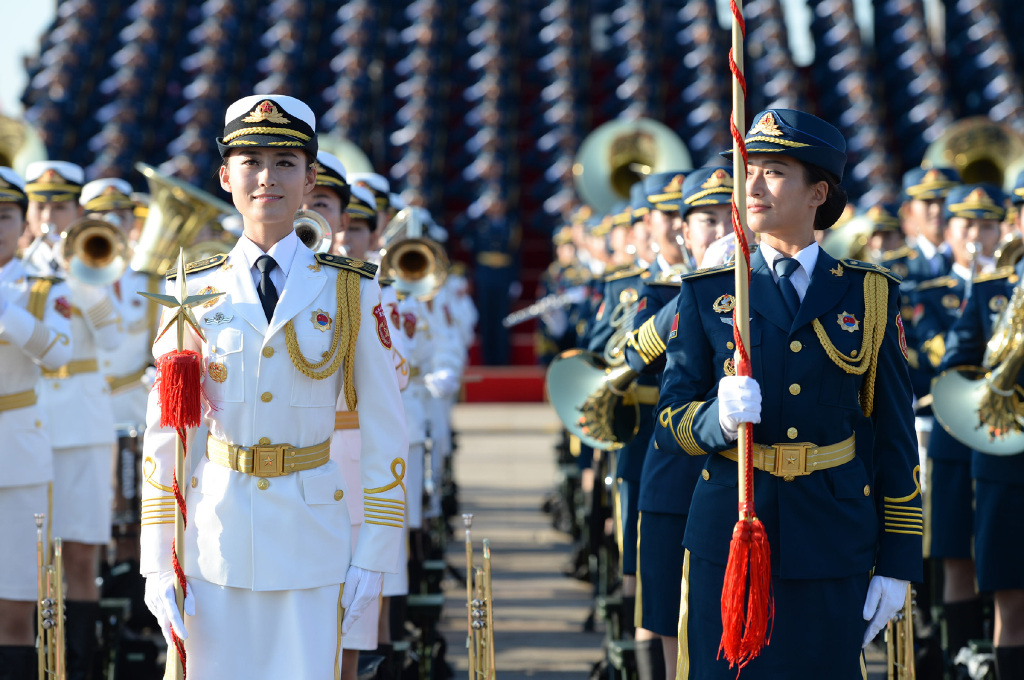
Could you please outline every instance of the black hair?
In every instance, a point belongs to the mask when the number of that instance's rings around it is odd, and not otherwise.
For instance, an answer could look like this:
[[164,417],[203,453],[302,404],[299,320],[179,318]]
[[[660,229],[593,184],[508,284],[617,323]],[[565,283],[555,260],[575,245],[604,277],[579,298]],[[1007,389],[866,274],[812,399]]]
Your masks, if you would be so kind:
[[825,230],[831,227],[842,215],[848,202],[848,196],[845,190],[840,186],[838,177],[818,166],[801,161],[804,171],[805,179],[809,186],[825,181],[828,186],[826,198],[823,204],[818,207],[816,211],[813,225],[815,230]]

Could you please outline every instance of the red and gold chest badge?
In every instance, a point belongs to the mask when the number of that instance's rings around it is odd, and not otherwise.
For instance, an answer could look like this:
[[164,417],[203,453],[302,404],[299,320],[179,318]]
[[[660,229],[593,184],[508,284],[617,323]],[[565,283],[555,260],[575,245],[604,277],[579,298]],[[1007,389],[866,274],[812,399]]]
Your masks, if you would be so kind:
[[602,301],[598,309],[596,314],[596,318],[597,320],[601,320],[602,319],[605,308],[605,301],[602,300]]
[[896,323],[899,334],[899,345],[905,359],[909,362],[909,356],[902,317],[898,312],[896,319]]
[[1006,296],[999,294],[1001,295],[996,295],[989,299],[988,305],[990,310],[997,313],[1002,311],[1008,305],[1008,300]]
[[211,362],[208,367],[207,372],[210,378],[216,382],[221,383],[225,382],[227,378],[227,370],[224,364],[215,362]]
[[54,310],[66,319],[71,318],[72,308],[70,303],[65,296],[60,296],[54,300]]
[[377,332],[379,340],[384,348],[389,350],[393,348],[386,316],[380,303],[373,308],[373,314],[376,319]]
[[859,329],[859,322],[854,315],[845,311],[837,315],[837,322],[842,330],[853,333]]
[[328,313],[319,308],[311,314],[311,321],[314,327],[322,332],[326,332],[332,328],[333,320]]
[[674,317],[670,333],[668,337],[669,340],[674,339],[678,334],[678,328],[679,316],[677,312]]
[[647,303],[647,298],[645,295],[640,301],[637,307],[636,312],[638,313],[646,309]]
[[393,303],[389,303],[391,325],[393,325],[396,329],[400,328],[401,324],[401,319],[398,310],[397,304]]
[[411,339],[414,337],[416,328],[417,320],[415,315],[411,313],[405,313],[403,316],[403,320],[402,327],[407,336]]
[[944,308],[952,310],[958,309],[960,306],[960,300],[958,296],[954,294],[945,294],[941,299],[941,303]]
[[[220,293],[221,292],[211,286],[206,286],[198,292],[199,295],[212,294]],[[213,307],[221,298],[214,298],[202,304],[203,307],[208,308]]]

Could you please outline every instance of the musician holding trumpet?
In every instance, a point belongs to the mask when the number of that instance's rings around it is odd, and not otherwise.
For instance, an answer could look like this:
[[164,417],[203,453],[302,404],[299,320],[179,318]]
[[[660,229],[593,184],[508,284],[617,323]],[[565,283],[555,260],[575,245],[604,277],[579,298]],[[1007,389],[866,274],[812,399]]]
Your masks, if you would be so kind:
[[[191,478],[182,480],[188,511],[182,566],[188,590],[183,621],[175,600],[171,549],[175,507],[172,484],[177,433],[160,425],[159,378],[150,400],[145,437],[141,571],[147,577],[146,601],[168,636],[172,628],[185,641],[188,678],[338,678],[342,636],[367,608],[377,606],[383,572],[395,572],[405,510],[405,430],[401,400],[390,354],[391,341],[372,265],[358,260],[312,252],[300,244],[292,226],[295,213],[316,184],[315,116],[305,103],[281,94],[241,98],[227,109],[223,136],[217,140],[223,159],[219,180],[242,215],[245,230],[232,251],[187,266],[189,293],[224,293],[194,310],[206,341],[188,330],[184,347],[200,353],[205,370],[201,388],[208,399],[204,419],[210,434]],[[359,415],[362,451],[360,484],[348,485],[329,453],[339,396]],[[345,497],[354,493],[389,509],[380,519],[366,517],[353,550]],[[155,357],[175,348],[170,332],[154,346]],[[190,427],[186,434],[190,456],[203,449]],[[167,273],[173,287],[179,272]]]
[[0,563],[0,680],[25,680],[36,676],[36,651],[34,647],[33,613],[38,602],[36,550],[35,513],[47,513],[47,492],[53,478],[53,460],[45,413],[37,402],[37,389],[42,369],[57,370],[72,357],[70,315],[64,313],[70,293],[64,283],[33,277],[16,254],[19,239],[26,226],[27,199],[23,181],[12,169],[0,166],[0,431],[10,463],[0,478],[0,512],[4,516],[0,536],[6,551]]
[[[123,326],[108,280],[93,278],[98,270],[92,266],[87,241],[109,246],[118,237],[116,228],[104,222],[80,219],[84,210],[79,204],[83,175],[79,166],[63,161],[40,161],[27,166],[28,230],[37,237],[30,246],[30,265],[38,275],[63,277],[71,293],[61,308],[70,321],[73,350],[71,360],[57,371],[44,370],[39,392],[40,402],[47,416],[54,459],[52,533],[64,540],[64,564],[67,577],[67,663],[70,677],[90,677],[97,644],[96,625],[99,615],[99,593],[96,581],[99,571],[100,551],[111,539],[113,489],[110,482],[115,440],[115,422],[108,385],[99,370],[98,349],[115,350],[123,340]],[[58,244],[50,239],[55,233],[61,236]]]

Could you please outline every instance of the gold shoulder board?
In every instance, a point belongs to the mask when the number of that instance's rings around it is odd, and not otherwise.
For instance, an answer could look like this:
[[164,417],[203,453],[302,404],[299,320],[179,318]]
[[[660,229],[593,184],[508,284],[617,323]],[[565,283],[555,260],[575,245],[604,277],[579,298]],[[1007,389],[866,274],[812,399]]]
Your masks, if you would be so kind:
[[[220,265],[228,259],[228,254],[219,254],[212,257],[186,264],[185,268],[186,274],[189,274],[215,267]],[[165,273],[165,278],[169,280],[175,279],[177,274],[177,269],[173,267]]]
[[888,261],[900,259],[905,257],[909,257],[913,250],[909,245],[905,245],[893,250],[883,252],[881,256],[881,261]]
[[605,276],[604,281],[607,282],[628,278],[642,274],[645,270],[639,267],[626,265],[620,268],[615,268]]
[[728,272],[732,272],[735,266],[735,262],[731,262],[711,267],[698,269],[692,272],[681,275],[680,280],[687,280],[713,274]]
[[951,287],[956,286],[956,279],[950,276],[944,276],[922,282],[918,285],[916,290],[919,292],[925,290],[936,288]]
[[996,280],[1010,277],[1014,275],[1014,266],[1005,266],[988,273],[977,276],[973,280],[974,283]]
[[899,285],[902,281],[902,277],[895,274],[890,270],[880,265],[860,261],[852,259],[843,259],[842,264],[852,269],[879,273]]
[[319,263],[339,269],[343,269],[354,272],[371,279],[375,277],[377,269],[377,265],[358,259],[341,256],[322,253],[316,253],[315,258]]

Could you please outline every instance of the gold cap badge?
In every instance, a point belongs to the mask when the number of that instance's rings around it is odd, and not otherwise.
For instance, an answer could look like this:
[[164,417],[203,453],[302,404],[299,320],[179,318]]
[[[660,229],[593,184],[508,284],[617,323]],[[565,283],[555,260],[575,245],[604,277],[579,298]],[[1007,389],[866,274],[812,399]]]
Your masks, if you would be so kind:
[[761,118],[749,134],[752,135],[758,133],[774,137],[778,137],[785,136],[775,121],[772,113],[768,112]]
[[282,115],[274,103],[268,100],[264,100],[256,106],[250,114],[241,120],[244,122],[251,123],[256,123],[266,121],[279,124],[286,124],[291,122],[289,119]]
[[733,187],[732,177],[723,169],[717,169],[701,186],[705,189],[719,187]]

